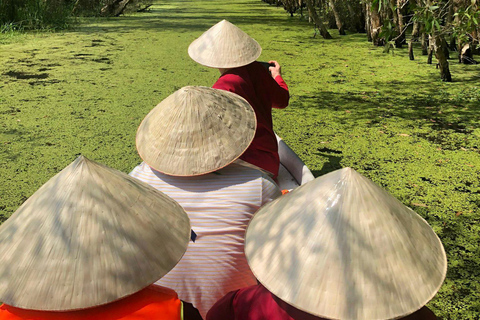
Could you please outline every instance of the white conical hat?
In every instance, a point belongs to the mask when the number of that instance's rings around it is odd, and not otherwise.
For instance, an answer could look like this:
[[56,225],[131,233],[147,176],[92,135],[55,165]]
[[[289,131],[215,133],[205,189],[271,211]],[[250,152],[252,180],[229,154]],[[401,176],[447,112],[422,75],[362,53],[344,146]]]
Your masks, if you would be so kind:
[[148,165],[156,170],[169,175],[180,176],[195,176],[215,171],[226,166],[235,160],[248,148],[255,134],[256,124],[256,119],[253,109],[246,100],[236,94],[227,91],[203,87],[186,86],[180,89],[165,99],[152,110],[145,118],[138,129],[136,139],[137,150],[140,156]]
[[51,179],[29,198],[0,228],[0,300],[9,305],[25,309],[62,311],[87,308],[107,303],[132,294],[155,282],[175,266],[186,250],[190,234],[190,224],[188,216],[179,204],[164,194],[146,184],[118,171],[80,157]]
[[246,235],[246,255],[250,266],[257,279],[271,292],[290,305],[314,315],[330,319],[357,320],[394,319],[410,314],[424,306],[438,291],[445,277],[447,264],[445,251],[438,237],[424,219],[371,181],[349,168],[344,168],[318,178],[281,197],[258,211],[249,225]]
[[258,42],[233,24],[225,20],[223,20],[212,27],[191,43],[188,49],[188,54],[193,60],[202,65],[215,68],[233,68],[247,65],[256,60],[260,55],[262,50]]

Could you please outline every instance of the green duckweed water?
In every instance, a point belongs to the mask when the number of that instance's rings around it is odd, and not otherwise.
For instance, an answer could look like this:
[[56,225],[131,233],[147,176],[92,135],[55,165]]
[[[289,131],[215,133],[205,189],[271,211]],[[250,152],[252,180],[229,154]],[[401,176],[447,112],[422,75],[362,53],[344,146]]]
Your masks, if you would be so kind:
[[210,1],[174,1],[158,0],[150,12],[109,19],[85,19],[73,30],[60,33],[42,33],[17,36],[0,34],[0,220],[5,220],[38,188],[81,154],[127,173],[140,161],[135,148],[136,129],[145,115],[166,96],[186,85],[211,86],[218,77],[218,71],[197,65],[187,55],[188,44],[220,19],[227,19],[255,38],[263,47],[262,60],[274,59],[281,63],[284,77],[291,90],[291,103],[287,109],[274,111],[275,129],[308,165],[316,176],[349,166],[376,182],[427,220],[442,240],[449,258],[447,279],[437,295],[428,305],[443,319],[480,319],[480,313],[480,153],[480,66],[462,66],[451,60],[454,83],[441,83],[435,65],[427,65],[417,49],[416,61],[409,61],[405,49],[396,49],[392,56],[366,42],[365,35],[353,34],[328,41],[313,37],[313,27],[298,17],[290,18],[282,9],[267,5],[259,0]]

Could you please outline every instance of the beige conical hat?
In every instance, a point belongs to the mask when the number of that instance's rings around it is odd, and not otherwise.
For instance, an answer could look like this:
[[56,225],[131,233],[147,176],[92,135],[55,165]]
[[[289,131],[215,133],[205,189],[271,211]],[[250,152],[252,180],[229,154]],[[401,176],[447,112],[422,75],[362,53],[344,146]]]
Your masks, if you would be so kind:
[[246,234],[246,255],[250,266],[257,279],[270,291],[284,301],[299,309],[318,316],[331,319],[354,320],[396,319],[414,312],[426,304],[438,291],[446,275],[447,262],[445,252],[440,240],[425,220],[374,183],[350,168],[344,168],[318,178],[302,186],[260,209],[251,221]]
[[25,309],[62,311],[87,308],[107,303],[132,294],[153,283],[174,267],[186,251],[190,234],[190,224],[188,216],[179,204],[161,192],[127,175],[84,158],[80,157],[51,179],[29,198],[0,228],[0,300],[9,305]]
[[252,108],[245,99],[231,92],[204,87],[187,86],[180,89],[165,99],[152,110],[145,118],[138,129],[136,139],[137,150],[140,156],[148,165],[156,170],[169,175],[178,176],[195,176],[215,171],[229,164],[239,157],[249,146],[255,134],[256,124],[256,118]]
[[262,50],[258,42],[233,24],[225,20],[223,20],[212,27],[191,43],[188,49],[188,53],[191,58],[198,63],[205,66],[215,68],[233,68],[247,65],[256,60],[260,55]]

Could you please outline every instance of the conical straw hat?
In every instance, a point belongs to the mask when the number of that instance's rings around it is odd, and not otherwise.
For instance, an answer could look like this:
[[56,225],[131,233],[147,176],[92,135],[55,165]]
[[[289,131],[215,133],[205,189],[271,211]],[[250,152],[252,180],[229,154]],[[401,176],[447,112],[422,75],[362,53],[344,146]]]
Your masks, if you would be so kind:
[[247,65],[256,60],[260,55],[262,50],[258,42],[233,24],[225,20],[223,20],[212,27],[191,43],[188,49],[188,53],[191,58],[198,63],[205,66],[215,68],[233,68]]
[[186,251],[190,233],[190,223],[187,215],[180,205],[166,195],[143,183],[125,174],[91,161],[83,157],[79,158],[51,179],[29,198],[0,228],[0,300],[9,305],[25,309],[62,311],[87,308],[107,303],[132,294],[153,283],[174,267]]
[[178,176],[195,176],[215,171],[228,165],[236,159],[248,148],[255,134],[256,122],[254,111],[245,99],[231,92],[204,87],[187,86],[180,89],[165,99],[152,110],[145,118],[138,129],[136,139],[137,150],[140,156],[148,165],[156,170],[169,175]]
[[302,186],[260,209],[251,221],[246,234],[246,255],[250,266],[257,279],[271,292],[290,305],[314,315],[330,319],[357,320],[394,319],[410,314],[424,306],[438,291],[446,275],[447,262],[444,249],[439,239],[425,220],[371,181],[348,167],[318,178]]

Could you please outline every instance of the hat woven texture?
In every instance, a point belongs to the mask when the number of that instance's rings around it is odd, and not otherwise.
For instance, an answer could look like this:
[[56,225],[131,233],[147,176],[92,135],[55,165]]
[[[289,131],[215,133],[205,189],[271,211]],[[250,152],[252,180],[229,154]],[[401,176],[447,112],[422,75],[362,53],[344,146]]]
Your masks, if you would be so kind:
[[0,300],[9,305],[25,309],[60,311],[81,309],[106,304],[139,291],[159,279],[174,267],[186,251],[190,234],[190,224],[188,216],[179,204],[161,192],[123,173],[84,158],[80,157],[42,186],[0,227]]
[[205,66],[215,68],[234,68],[250,64],[260,56],[262,50],[260,45],[253,38],[231,23],[225,20],[223,20],[212,27],[191,43],[188,49],[188,53],[191,58],[198,63]]
[[195,176],[215,171],[228,165],[240,156],[248,147],[252,141],[255,134],[256,124],[256,119],[254,111],[247,101],[238,95],[227,91],[203,87],[186,86],[180,89],[165,99],[152,110],[144,119],[138,129],[136,139],[137,150],[140,156],[149,166],[162,173],[175,176]]
[[250,266],[257,279],[272,293],[290,305],[314,315],[330,319],[355,320],[394,319],[411,314],[426,304],[438,291],[446,275],[447,262],[444,249],[438,237],[424,219],[371,181],[350,168],[344,168],[315,179],[263,207],[256,213],[247,230],[245,252]]

